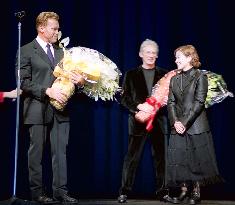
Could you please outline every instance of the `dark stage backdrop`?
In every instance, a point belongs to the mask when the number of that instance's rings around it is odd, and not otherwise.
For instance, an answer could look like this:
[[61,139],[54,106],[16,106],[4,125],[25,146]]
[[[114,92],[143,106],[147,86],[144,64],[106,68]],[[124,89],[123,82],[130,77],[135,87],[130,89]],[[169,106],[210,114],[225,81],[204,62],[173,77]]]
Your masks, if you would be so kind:
[[[47,0],[8,0],[2,8],[0,13],[1,17],[1,59],[0,90],[9,90],[16,87],[14,71],[15,57],[18,44],[18,22],[13,13],[23,10],[27,13],[21,27],[22,33],[21,44],[29,43],[36,36],[35,19],[40,11],[56,11],[61,17],[60,23],[63,37],[69,36],[71,40],[69,46],[83,46],[96,49],[114,61],[118,66],[122,73],[141,64],[138,54],[140,43],[148,37],[158,42],[160,49],[158,65],[171,70],[175,68],[173,51],[177,47],[184,44],[193,44],[198,50],[202,64],[202,69],[207,69],[222,74],[227,83],[229,90],[235,93],[234,72],[234,50],[235,46],[234,39],[235,34],[233,29],[235,17],[233,6],[229,5],[229,1],[213,0],[181,0],[175,1],[169,0]],[[116,101],[106,102],[100,101],[96,102],[83,95],[79,95],[70,103],[71,109],[71,135],[68,147],[68,185],[72,193],[82,198],[103,197],[116,198],[121,180],[121,171],[124,156],[127,150],[127,112]],[[233,129],[234,123],[234,98],[228,98],[223,102],[208,109],[208,113],[213,135],[220,172],[226,181],[223,185],[205,191],[203,197],[220,198],[231,198],[235,193],[235,150],[235,137]],[[0,156],[0,201],[12,196],[13,188],[16,102],[6,101],[0,108],[0,127],[1,131]],[[150,154],[150,146],[147,142],[143,158],[140,164],[134,187],[134,192],[138,196],[148,197],[154,195],[155,188],[152,162]],[[20,125],[18,163],[17,196],[24,198],[29,198],[27,161],[28,135]],[[47,174],[46,182],[51,183],[51,175]]]

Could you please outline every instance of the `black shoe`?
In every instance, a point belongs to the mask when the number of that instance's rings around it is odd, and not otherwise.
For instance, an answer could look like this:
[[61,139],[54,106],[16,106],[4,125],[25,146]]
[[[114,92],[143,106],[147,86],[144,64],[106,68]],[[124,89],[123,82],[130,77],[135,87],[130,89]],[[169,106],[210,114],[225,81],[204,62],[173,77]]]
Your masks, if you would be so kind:
[[56,197],[54,198],[60,202],[64,203],[77,204],[78,202],[78,200],[74,198],[73,198],[67,194],[64,194],[64,195]]
[[42,195],[38,197],[33,199],[33,201],[44,204],[52,204],[56,202],[51,198],[45,195]]
[[173,203],[176,204],[182,203],[183,202],[187,202],[189,195],[189,189],[186,183],[183,183],[181,187],[181,192],[179,196],[178,197],[174,197],[173,199]]
[[189,199],[189,203],[190,205],[194,205],[200,203],[201,201],[200,196],[200,192],[193,192],[191,197]]
[[178,204],[184,202],[186,202],[188,198],[188,192],[186,191],[182,191],[179,197],[173,197],[173,202],[171,203],[176,204]]
[[126,203],[127,201],[127,195],[120,195],[118,198],[118,203]]
[[169,189],[165,187],[161,188],[156,191],[156,199],[161,201],[165,201],[164,200],[163,198],[168,195],[169,195]]
[[199,182],[195,181],[197,182],[194,182],[194,185],[192,193],[190,198],[189,199],[189,204],[192,205],[200,203],[201,199],[200,198],[200,186]]
[[174,203],[173,197],[172,199],[168,194],[164,196],[163,195],[162,201],[172,203]]

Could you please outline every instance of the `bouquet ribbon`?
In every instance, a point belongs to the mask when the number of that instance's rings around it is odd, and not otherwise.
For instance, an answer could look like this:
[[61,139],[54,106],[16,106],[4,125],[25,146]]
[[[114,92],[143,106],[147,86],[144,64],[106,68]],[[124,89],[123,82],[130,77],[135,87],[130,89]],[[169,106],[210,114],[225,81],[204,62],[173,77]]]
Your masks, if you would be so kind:
[[150,105],[154,107],[154,108],[151,115],[150,114],[150,118],[147,121],[146,129],[149,133],[153,128],[153,124],[152,126],[153,121],[156,116],[157,112],[161,106],[162,105],[158,102],[157,101],[155,97],[152,96],[148,98],[147,97],[146,102]]

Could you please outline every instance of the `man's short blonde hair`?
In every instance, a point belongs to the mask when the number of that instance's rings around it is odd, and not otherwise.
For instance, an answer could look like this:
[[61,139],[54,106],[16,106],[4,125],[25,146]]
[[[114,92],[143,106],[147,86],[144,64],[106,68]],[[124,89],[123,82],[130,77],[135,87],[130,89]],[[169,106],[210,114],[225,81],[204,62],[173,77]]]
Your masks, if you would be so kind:
[[41,26],[43,25],[44,27],[47,23],[48,19],[54,19],[58,21],[59,21],[59,15],[57,13],[53,12],[42,12],[37,16],[36,21],[36,27],[37,31],[40,25]]

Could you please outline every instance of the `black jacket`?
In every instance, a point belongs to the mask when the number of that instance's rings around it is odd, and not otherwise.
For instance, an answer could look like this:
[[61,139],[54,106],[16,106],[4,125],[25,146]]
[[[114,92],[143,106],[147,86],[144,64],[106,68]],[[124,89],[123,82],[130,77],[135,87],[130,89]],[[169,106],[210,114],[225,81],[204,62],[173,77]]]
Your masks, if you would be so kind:
[[210,130],[206,114],[205,107],[205,102],[207,94],[208,88],[208,82],[206,74],[203,74],[200,70],[192,68],[190,72],[190,76],[183,90],[181,83],[182,74],[178,74],[171,79],[170,84],[169,94],[168,101],[168,106],[167,104],[169,118],[172,129],[170,133],[175,134],[176,132],[174,128],[174,121],[181,121],[186,128],[186,132],[190,134],[199,134]]
[[[46,89],[52,85],[55,79],[53,73],[54,67],[46,54],[43,49],[38,43],[36,39],[31,42],[25,45],[21,49],[20,70],[21,84],[21,88],[24,94],[24,124],[42,124],[47,123],[51,121],[54,114],[59,121],[68,121],[69,119],[67,110],[60,112],[58,111],[50,105],[48,96],[45,93]],[[55,65],[63,58],[63,51],[61,48],[54,46]],[[16,63],[16,68],[19,66]]]

